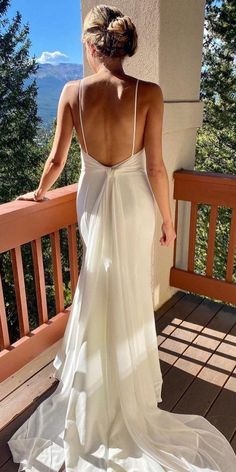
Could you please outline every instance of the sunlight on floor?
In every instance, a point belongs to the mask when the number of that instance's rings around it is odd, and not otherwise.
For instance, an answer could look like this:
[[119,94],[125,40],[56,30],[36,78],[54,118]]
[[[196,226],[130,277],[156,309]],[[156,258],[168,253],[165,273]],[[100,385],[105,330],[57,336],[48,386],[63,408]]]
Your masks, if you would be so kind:
[[158,337],[159,356],[161,360],[192,375],[205,381],[232,391],[236,393],[236,336],[182,320],[178,318],[174,318],[171,323],[166,326]]

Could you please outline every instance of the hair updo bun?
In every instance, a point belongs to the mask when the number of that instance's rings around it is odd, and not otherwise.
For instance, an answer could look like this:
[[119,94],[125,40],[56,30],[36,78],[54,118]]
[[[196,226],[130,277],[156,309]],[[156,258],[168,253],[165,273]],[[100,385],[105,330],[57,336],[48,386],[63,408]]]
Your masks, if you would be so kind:
[[98,53],[110,57],[124,57],[128,55],[129,57],[133,56],[137,48],[137,41],[138,37],[135,25],[134,25],[129,16],[123,14],[118,8],[101,4],[103,5],[98,5],[92,8],[86,16],[84,21],[82,37],[82,42],[88,41],[93,44]]

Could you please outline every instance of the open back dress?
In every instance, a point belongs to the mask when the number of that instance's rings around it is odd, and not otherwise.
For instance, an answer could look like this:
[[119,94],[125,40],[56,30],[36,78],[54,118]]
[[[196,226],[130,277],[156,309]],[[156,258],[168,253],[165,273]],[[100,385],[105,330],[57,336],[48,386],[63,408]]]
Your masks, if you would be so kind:
[[76,203],[79,230],[83,245],[83,257],[76,289],[64,335],[53,363],[55,370],[54,376],[59,380],[56,390],[44,400],[8,441],[14,462],[19,463],[18,471],[43,472],[125,472],[236,472],[236,455],[223,434],[204,417],[193,414],[180,414],[162,410],[157,404],[161,402],[162,381],[153,309],[153,286],[154,242],[157,220],[157,205],[147,175],[144,149],[134,154],[137,113],[138,78],[134,90],[134,103],[132,155],[117,164],[108,167],[89,154],[82,119],[82,94],[79,101],[80,119],[85,148],[81,150],[82,167],[78,183]]

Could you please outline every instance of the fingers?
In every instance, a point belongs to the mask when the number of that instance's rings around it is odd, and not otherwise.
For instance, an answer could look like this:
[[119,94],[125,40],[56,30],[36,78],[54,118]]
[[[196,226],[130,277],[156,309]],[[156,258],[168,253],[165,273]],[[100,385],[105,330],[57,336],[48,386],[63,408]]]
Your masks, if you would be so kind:
[[43,198],[39,199],[36,200],[32,194],[31,192],[30,194],[26,194],[17,196],[15,199],[16,200],[27,200],[31,201],[40,202],[47,200],[48,200],[48,198],[44,196]]
[[169,246],[172,242],[173,241],[175,240],[176,236],[176,234],[174,234],[170,236],[169,237],[165,235],[164,235],[160,238],[160,242],[162,246]]
[[29,197],[19,196],[14,199],[16,200],[30,200],[35,201],[33,197]]

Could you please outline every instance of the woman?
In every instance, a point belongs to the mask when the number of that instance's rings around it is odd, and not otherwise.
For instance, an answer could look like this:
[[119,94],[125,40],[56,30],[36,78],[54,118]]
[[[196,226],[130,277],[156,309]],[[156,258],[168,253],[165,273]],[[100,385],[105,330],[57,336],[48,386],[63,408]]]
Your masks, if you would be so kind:
[[225,437],[202,416],[171,413],[160,409],[162,381],[153,313],[152,286],[153,243],[156,225],[157,203],[163,219],[161,244],[168,245],[176,238],[170,211],[167,174],[162,156],[162,141],[163,99],[160,86],[127,76],[123,69],[124,57],[133,55],[137,47],[137,32],[130,18],[114,7],[100,4],[91,10],[85,19],[83,33],[88,60],[95,73],[83,80],[66,83],[59,100],[57,127],[53,147],[37,190],[17,198],[43,200],[47,191],[62,171],[70,144],[73,126],[76,130],[81,147],[82,165],[76,202],[79,227],[84,247],[82,266],[67,325],[60,349],[54,359],[55,375],[60,382],[54,393],[40,404],[33,414],[14,434],[8,442],[15,462],[20,462],[20,469],[33,472],[58,471],[63,468],[68,472],[124,471],[171,472],[231,472],[235,471],[236,455]]

